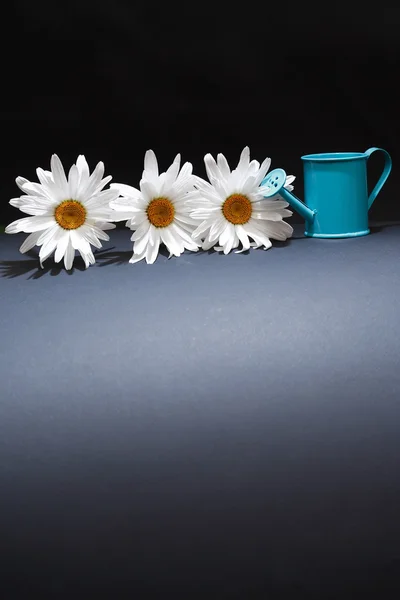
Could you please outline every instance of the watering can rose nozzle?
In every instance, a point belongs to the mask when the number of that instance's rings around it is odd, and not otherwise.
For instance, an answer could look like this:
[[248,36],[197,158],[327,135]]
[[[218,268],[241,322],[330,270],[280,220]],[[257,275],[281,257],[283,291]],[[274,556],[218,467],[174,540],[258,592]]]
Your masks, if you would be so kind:
[[293,194],[287,190],[286,190],[284,186],[286,182],[286,173],[282,168],[277,168],[270,172],[261,183],[263,197],[268,198],[279,194],[282,198],[288,202],[290,206],[300,214],[304,219],[310,223],[312,223],[315,217],[316,211],[309,208],[299,199]]

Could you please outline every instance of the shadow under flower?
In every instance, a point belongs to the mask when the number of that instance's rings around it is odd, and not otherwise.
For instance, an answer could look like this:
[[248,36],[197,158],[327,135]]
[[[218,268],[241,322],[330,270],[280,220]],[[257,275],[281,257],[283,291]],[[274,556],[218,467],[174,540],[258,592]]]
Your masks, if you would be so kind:
[[[128,264],[130,259],[133,255],[133,250],[125,251],[116,251],[112,248],[102,250],[96,253],[96,261],[99,267],[102,267],[110,265],[119,265]],[[158,256],[169,257],[169,252],[165,246],[160,246]]]
[[76,271],[84,271],[86,268],[83,260],[80,256],[76,256],[71,270],[66,270],[63,263],[55,263],[53,257],[49,257],[41,269],[38,255],[33,251],[29,251],[24,255],[31,258],[25,260],[5,261],[0,261],[0,276],[9,279],[30,274],[26,279],[39,279],[45,275],[56,276],[64,271],[68,275],[72,275]]

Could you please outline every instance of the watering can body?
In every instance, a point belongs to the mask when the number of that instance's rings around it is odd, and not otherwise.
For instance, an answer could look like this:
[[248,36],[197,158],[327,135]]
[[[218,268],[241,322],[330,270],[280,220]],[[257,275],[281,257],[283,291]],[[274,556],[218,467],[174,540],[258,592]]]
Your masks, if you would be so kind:
[[[301,157],[303,162],[305,203],[301,202],[298,198],[283,187],[279,190],[279,194],[296,210],[304,217],[306,222],[305,235],[310,237],[329,238],[339,238],[363,236],[369,233],[368,222],[368,211],[385,182],[391,170],[392,162],[390,156],[385,150],[378,148],[371,148],[363,153],[338,153],[310,154]],[[368,197],[367,162],[372,153],[377,151],[383,153],[385,161],[384,168],[379,180]]]

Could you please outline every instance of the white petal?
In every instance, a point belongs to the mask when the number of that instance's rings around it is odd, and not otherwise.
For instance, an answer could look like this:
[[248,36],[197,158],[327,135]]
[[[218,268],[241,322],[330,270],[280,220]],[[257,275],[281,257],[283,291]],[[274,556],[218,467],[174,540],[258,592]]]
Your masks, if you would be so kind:
[[151,226],[149,221],[147,219],[146,221],[139,225],[139,226],[132,235],[131,237],[131,241],[135,241],[139,239],[145,235],[148,231],[150,227]]
[[56,247],[54,259],[56,263],[60,262],[64,256],[67,246],[68,245],[70,236],[68,231],[63,230],[62,234],[59,239]]
[[151,180],[158,177],[159,173],[158,164],[156,156],[153,150],[149,149],[151,150],[146,151],[144,161],[144,169],[146,172],[146,174],[149,174]]
[[22,205],[24,201],[23,198],[25,197],[17,197],[19,198],[14,198],[10,199],[9,204],[14,207],[17,208],[18,208]]
[[88,164],[84,155],[79,155],[76,162],[76,165],[79,173],[80,185],[86,184],[89,178],[90,174],[89,168]]
[[124,212],[121,208],[116,210],[114,206],[112,206],[112,211],[110,217],[111,220],[115,222],[126,221],[132,218],[133,212],[133,211],[128,209]]
[[130,260],[129,259],[129,263],[133,264],[138,262],[142,260],[146,257],[146,252],[140,253],[142,254],[136,254],[134,251],[134,253]]
[[223,232],[227,226],[227,222],[225,218],[221,215],[219,215],[216,219],[212,225],[210,229],[209,234],[210,239],[213,239],[218,240],[220,236]]
[[163,242],[166,246],[170,253],[176,256],[180,256],[184,249],[183,244],[174,236],[169,228],[163,228],[160,232],[161,238]]
[[56,224],[53,224],[53,225],[45,230],[41,231],[41,233],[38,239],[38,240],[37,244],[40,245],[48,243],[46,242],[51,239],[56,231],[61,228]]
[[69,191],[67,179],[64,170],[63,166],[59,158],[56,154],[53,154],[51,160],[51,169],[54,181],[57,187],[63,192],[65,199],[69,198],[68,197],[68,191]]
[[159,239],[159,234],[158,229],[153,225],[151,223],[148,231],[149,237],[149,243],[150,245],[154,245],[158,236]]
[[280,200],[268,198],[264,198],[264,199],[253,202],[252,205],[254,210],[272,210],[273,212],[282,208],[286,208],[290,205],[284,200]]
[[228,222],[227,222],[225,228],[221,234],[218,241],[221,246],[225,246],[230,238],[233,238],[234,234],[234,225]]
[[86,182],[81,182],[79,189],[79,201],[88,200],[96,193],[102,189],[103,185],[102,179],[104,172],[104,164],[100,161],[96,166],[93,172],[89,178]]
[[150,226],[148,226],[146,231],[142,236],[137,239],[133,240],[133,235],[130,239],[134,241],[134,249],[135,253],[140,254],[146,250],[147,244],[149,244],[149,232]]
[[80,239],[80,244],[78,249],[80,254],[84,261],[86,269],[87,268],[88,268],[90,264],[94,264],[95,260],[94,256],[91,249],[90,245],[82,236]]
[[[44,187],[40,184],[32,182],[26,182],[23,186],[23,191],[27,194],[32,194],[33,196],[37,196],[42,200],[47,199],[47,201],[51,201],[53,199],[48,189]],[[63,192],[59,191],[63,198],[66,198],[68,195]]]
[[140,190],[128,185],[120,183],[112,183],[109,188],[118,190],[120,194],[129,198],[140,198],[141,194]]
[[213,157],[210,153],[209,153],[205,155],[204,160],[207,175],[210,181],[214,186],[214,181],[219,181],[221,178],[221,173]]
[[59,240],[62,236],[62,231],[59,227],[55,227],[48,232],[51,233],[43,244],[40,249],[39,256],[40,262],[42,267],[43,262],[53,253],[56,248],[57,244]]
[[175,239],[180,238],[185,242],[185,246],[189,249],[197,249],[198,245],[189,234],[184,231],[177,223],[172,223],[170,227],[171,231],[174,235]]
[[44,187],[47,187],[50,192],[56,187],[53,180],[52,176],[51,176],[41,168],[37,168],[36,173],[41,185]]
[[[96,225],[97,225],[99,229],[104,231],[114,229],[116,228],[116,225],[113,223],[108,222],[96,221]],[[107,237],[109,240],[108,236]],[[107,235],[106,233],[105,235]]]
[[72,246],[75,250],[79,250],[81,246],[81,240],[83,239],[79,232],[80,231],[76,229],[70,231],[70,239]]
[[284,221],[274,222],[268,222],[264,221],[262,227],[268,237],[277,240],[284,241],[293,234],[293,229],[291,225]]
[[182,167],[177,177],[175,184],[181,184],[184,182],[188,182],[186,181],[191,180],[192,176],[193,167],[191,163],[190,162],[186,162]]
[[[224,254],[227,255],[232,249],[235,245],[235,243],[238,239],[235,232],[235,229],[233,229],[233,234],[229,236],[224,245],[223,250]],[[236,246],[237,248],[237,243]]]
[[148,203],[159,195],[156,187],[153,183],[147,180],[143,179],[140,182],[140,187],[142,195],[147,204]]
[[5,230],[6,233],[13,233],[22,232],[29,233],[37,231],[41,231],[46,229],[52,226],[55,222],[54,217],[44,216],[33,216],[20,219],[8,225]]
[[125,212],[125,211],[129,210],[133,213],[138,211],[139,209],[134,199],[126,197],[118,197],[110,202],[110,207],[117,211],[120,210]]
[[260,165],[258,161],[253,159],[250,163],[248,168],[248,172],[254,175],[257,173],[260,167]]
[[113,218],[115,214],[112,210],[111,208],[101,207],[99,208],[93,208],[88,212],[88,216],[90,219],[94,219],[96,221],[106,221],[113,220]]
[[183,224],[189,225],[194,227],[198,225],[198,221],[194,219],[190,216],[181,212],[182,211],[176,211],[175,214],[175,220]]
[[19,207],[20,210],[25,213],[32,216],[45,216],[50,217],[54,215],[54,211],[51,207],[47,206],[43,207],[40,203],[33,204],[32,202],[27,204],[21,204]]
[[243,247],[243,251],[249,250],[250,246],[250,242],[247,234],[243,227],[241,225],[237,225],[236,228],[236,234],[238,237]]
[[86,253],[80,250],[79,251],[79,252],[84,262],[85,266],[87,269],[92,262],[93,260],[93,265],[95,260],[92,252]]
[[172,164],[166,172],[164,181],[161,188],[160,193],[161,194],[168,192],[171,187],[174,183],[176,179],[179,172],[181,157],[178,153]]
[[262,181],[265,177],[270,167],[271,163],[271,158],[267,157],[262,163],[258,173],[256,176],[255,181],[255,186],[259,186]]
[[225,156],[221,153],[220,152],[217,156],[217,164],[219,169],[222,176],[223,177],[227,178],[230,176],[231,172],[229,165]]
[[146,260],[147,264],[153,264],[155,261],[158,255],[160,242],[160,235],[157,235],[155,239],[154,244],[150,245],[150,243],[147,247],[146,254]]
[[68,178],[69,190],[69,195],[71,199],[77,199],[78,197],[79,177],[79,173],[78,169],[76,165],[72,165],[70,169]]
[[[284,208],[281,212],[275,211],[277,212],[269,211],[253,211],[251,215],[253,219],[259,220],[272,221],[281,221],[283,216],[281,213],[285,210]],[[286,211],[289,212],[290,214],[290,211]]]
[[75,251],[72,246],[70,239],[69,238],[68,242],[64,257],[64,261],[65,267],[68,271],[72,268],[74,260],[75,255]]
[[193,192],[191,191],[197,192],[194,189],[194,177],[192,174],[192,163],[186,162],[183,166],[178,176],[171,189],[175,198],[177,199],[183,196],[188,200],[188,193]]
[[83,202],[83,203],[88,210],[92,207],[103,206],[109,207],[110,202],[114,201],[118,199],[118,194],[117,190],[107,189],[97,194],[90,199]]
[[235,170],[236,171],[238,175],[243,176],[246,172],[248,169],[250,161],[250,150],[248,146],[246,146],[242,151],[238,164]]
[[24,190],[24,186],[29,182],[26,178],[19,176],[15,179],[17,185],[23,192]]
[[102,240],[107,241],[110,239],[107,233],[104,232],[104,229],[110,229],[116,227],[112,224],[107,224],[101,223],[93,224],[93,223],[89,221],[90,222],[87,221],[85,225],[89,227],[98,238]]
[[195,239],[203,237],[209,230],[213,223],[213,220],[210,220],[206,219],[193,231],[192,236]]
[[205,251],[207,251],[211,249],[215,244],[215,240],[211,240],[207,238],[203,243],[202,245],[202,249]]
[[272,244],[267,235],[258,229],[256,222],[251,219],[247,224],[246,223],[243,227],[246,233],[256,242],[258,246],[264,245],[265,248],[268,248],[272,246]]
[[241,192],[246,195],[248,195],[254,190],[257,188],[256,182],[256,178],[255,176],[251,174],[247,174],[243,179],[241,183]]
[[80,232],[83,238],[98,249],[102,247],[102,245],[98,238],[93,231],[93,229],[89,226],[85,224],[80,228]]
[[21,253],[24,253],[30,250],[36,245],[37,241],[41,234],[40,230],[37,232],[31,233],[24,241],[19,250],[20,250]]

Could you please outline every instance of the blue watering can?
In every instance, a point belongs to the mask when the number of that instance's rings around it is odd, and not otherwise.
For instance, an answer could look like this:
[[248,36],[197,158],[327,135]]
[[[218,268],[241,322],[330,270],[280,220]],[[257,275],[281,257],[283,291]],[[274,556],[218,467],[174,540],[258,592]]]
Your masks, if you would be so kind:
[[[385,150],[373,147],[363,153],[343,152],[334,153],[312,154],[302,156],[304,171],[304,185],[305,199],[304,203],[293,194],[284,188],[286,180],[286,172],[282,169],[276,169],[270,172],[260,185],[267,187],[263,196],[267,198],[279,193],[306,221],[305,235],[310,237],[329,238],[339,238],[354,237],[366,235],[370,232],[368,225],[368,211],[390,174],[392,163],[389,153]],[[384,168],[380,178],[369,196],[367,184],[367,162],[371,154],[376,151],[382,152],[384,156]]]

